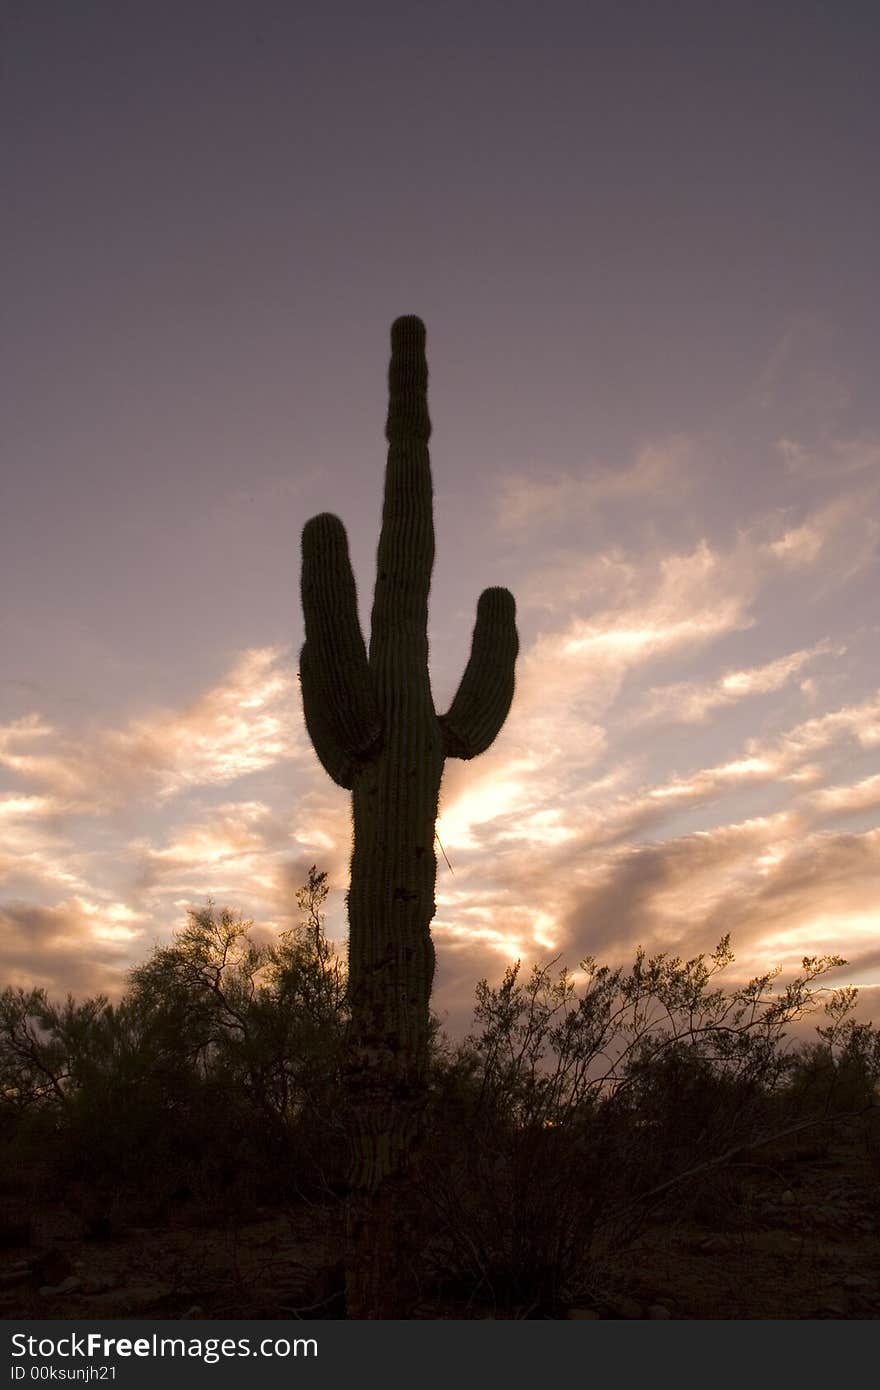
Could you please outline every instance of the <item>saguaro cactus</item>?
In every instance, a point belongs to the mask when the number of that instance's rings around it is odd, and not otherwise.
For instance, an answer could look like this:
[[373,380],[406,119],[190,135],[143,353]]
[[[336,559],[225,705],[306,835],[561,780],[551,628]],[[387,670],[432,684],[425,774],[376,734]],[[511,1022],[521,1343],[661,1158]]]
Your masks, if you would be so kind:
[[487,588],[479,598],[470,658],[454,700],[444,716],[435,713],[428,671],[427,607],[434,550],[424,323],[413,315],[393,322],[386,435],[389,445],[369,651],[361,634],[345,530],[338,517],[324,513],[307,522],[302,537],[302,597],[306,634],[299,667],[306,724],[319,759],[335,782],[353,793],[354,842],[348,899],[350,1036],[347,1090],[354,1135],[347,1279],[349,1317],[401,1316],[392,1285],[401,1271],[395,1224],[400,1220],[395,1186],[417,1134],[423,1101],[434,956],[429,927],[435,912],[435,828],[442,771],[446,757],[472,758],[489,747],[504,722],[512,700],[517,642],[514,597],[504,588]]

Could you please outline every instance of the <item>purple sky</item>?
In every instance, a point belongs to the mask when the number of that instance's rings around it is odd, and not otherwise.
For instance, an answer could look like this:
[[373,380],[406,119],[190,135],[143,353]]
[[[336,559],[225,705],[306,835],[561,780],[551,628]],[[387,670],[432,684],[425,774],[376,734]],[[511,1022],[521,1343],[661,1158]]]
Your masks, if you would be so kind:
[[369,616],[381,503],[390,322],[410,312],[427,321],[437,546],[430,633],[435,702],[445,709],[466,663],[477,593],[491,583],[514,590],[522,645],[515,702],[503,733],[483,759],[447,767],[439,832],[455,871],[438,865],[436,1006],[454,1022],[470,1008],[475,980],[516,958],[627,961],[637,945],[695,955],[730,930],[743,973],[833,950],[851,961],[839,979],[880,989],[880,602],[880,409],[877,402],[879,23],[873,4],[470,3],[466,4],[52,3],[3,7],[0,89],[4,202],[0,678],[0,982],[117,992],[126,972],[211,894],[270,932],[289,925],[310,863],[331,874],[330,933],[342,939],[350,836],[348,798],[324,775],[305,737],[298,692],[300,528],[315,511],[338,511],[349,532],[364,622]]

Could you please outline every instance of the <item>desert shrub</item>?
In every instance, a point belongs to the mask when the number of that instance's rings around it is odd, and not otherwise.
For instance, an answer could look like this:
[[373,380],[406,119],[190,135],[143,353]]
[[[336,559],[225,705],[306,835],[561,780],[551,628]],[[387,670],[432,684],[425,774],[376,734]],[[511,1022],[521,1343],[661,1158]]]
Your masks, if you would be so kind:
[[[518,964],[508,969],[498,987],[478,984],[473,1031],[461,1047],[439,1049],[435,1057],[429,1135],[420,1170],[421,1191],[434,1216],[433,1267],[438,1284],[479,1301],[529,1310],[576,1299],[591,1287],[604,1252],[628,1239],[658,1203],[699,1195],[700,1184],[716,1182],[720,1165],[765,1139],[775,1120],[773,1102],[790,1067],[785,1048],[788,1026],[818,1005],[826,990],[819,980],[842,961],[837,957],[804,958],[801,974],[777,991],[775,971],[725,992],[717,978],[734,959],[726,937],[714,953],[686,961],[662,954],[649,958],[640,950],[628,972],[582,961],[579,987],[569,970],[535,966],[525,979]],[[829,1007],[845,1016],[853,1001],[836,991]]]
[[698,1155],[717,1153],[733,1137],[751,1129],[766,1118],[766,1077],[760,1074],[741,1076],[724,1072],[696,1040],[660,1037],[639,1049],[626,1066],[626,1083],[620,1087],[614,1099],[607,1101],[626,1111],[630,1124],[640,1132],[644,1144],[651,1150],[655,1179],[667,1178]]
[[[575,1301],[596,1288],[607,1252],[619,1252],[664,1202],[681,1213],[732,1200],[735,1182],[724,1166],[796,1127],[875,1107],[880,1072],[878,1031],[854,1020],[855,991],[826,989],[824,977],[841,959],[806,957],[799,975],[780,988],[775,971],[726,990],[721,979],[734,958],[726,937],[713,953],[688,960],[640,951],[628,970],[584,960],[577,975],[553,962],[524,972],[516,962],[496,985],[478,983],[471,1034],[454,1045],[433,1025],[425,1136],[414,1174],[413,1194],[425,1231],[423,1276],[429,1289],[524,1314]],[[329,1197],[344,1190],[349,1140],[340,1084],[347,1022],[345,968],[322,930],[327,877],[313,868],[298,896],[301,924],[269,946],[254,942],[249,921],[210,902],[131,974],[124,998],[53,1003],[41,989],[0,992],[0,1161],[55,1190],[79,1193],[97,1232],[111,1225],[108,1212],[132,1221],[162,1220],[182,1202],[197,1206],[212,1219],[231,1218],[252,1204]],[[791,1048],[789,1027],[825,1001],[825,1019],[812,1046]]]
[[[880,1078],[874,1045],[867,1051],[856,1045],[836,1053],[822,1042],[805,1045],[793,1056],[789,1070],[786,1098],[795,1114],[817,1113],[823,1110],[830,1115],[860,1115],[878,1105],[878,1082]],[[875,1043],[880,1035],[873,1033]]]
[[588,1278],[590,1246],[613,1194],[621,1202],[625,1196],[624,1176],[616,1165],[620,1147],[611,1114],[586,1100],[563,1124],[519,1122],[501,1093],[489,1097],[469,1065],[462,1071],[459,1057],[435,1088],[429,1113],[429,1140],[420,1158],[418,1183],[432,1222],[427,1275],[433,1291],[470,1303],[517,1310],[522,1314],[552,1308],[572,1297]]
[[[0,994],[0,1118],[9,1121],[44,1106],[63,1103],[70,1077],[69,1060],[65,1043],[58,1035],[60,1012],[48,999],[45,990],[6,987]],[[84,1006],[76,1006],[69,997],[66,1008],[68,1016],[81,1015],[88,1019],[105,1004],[106,1000],[90,1001]]]
[[136,1198],[158,1212],[181,1190],[203,1203],[233,1210],[236,1203],[320,1191],[339,1176],[341,1146],[337,1081],[345,1023],[345,971],[323,931],[322,905],[327,895],[326,877],[314,868],[297,896],[303,916],[299,926],[269,946],[254,943],[250,924],[226,909],[191,910],[187,924],[130,975],[128,991],[116,1006],[103,997],[56,1006],[39,990],[5,990],[0,997],[0,1142],[20,1149],[39,1145],[53,1183],[69,1190],[85,1188],[122,1208]]

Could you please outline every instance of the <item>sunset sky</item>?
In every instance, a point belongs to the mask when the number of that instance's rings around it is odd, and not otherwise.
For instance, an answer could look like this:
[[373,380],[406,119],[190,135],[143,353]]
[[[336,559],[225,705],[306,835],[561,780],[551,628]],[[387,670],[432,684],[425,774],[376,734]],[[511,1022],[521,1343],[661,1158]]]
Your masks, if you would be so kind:
[[0,36],[0,120],[4,201],[0,669],[0,984],[45,985],[52,995],[121,990],[126,972],[212,895],[271,935],[296,920],[295,892],[313,862],[330,875],[327,930],[341,942],[350,840],[349,798],[322,772],[305,733],[298,688],[300,528],[316,511],[337,511],[348,529],[364,625],[368,623],[380,518],[390,321],[415,312],[427,322],[437,547],[429,632],[435,705],[444,711],[465,668],[478,591],[502,583],[516,596],[521,647],[513,709],[493,749],[475,762],[447,764],[438,831],[454,873],[438,855],[435,1006],[454,1026],[469,1013],[475,981],[515,959],[629,962],[637,945],[693,956],[730,931],[741,975],[833,950],[851,962],[836,979],[880,992],[880,418],[878,399],[878,8],[862,3],[356,3],[43,1],[4,7]]

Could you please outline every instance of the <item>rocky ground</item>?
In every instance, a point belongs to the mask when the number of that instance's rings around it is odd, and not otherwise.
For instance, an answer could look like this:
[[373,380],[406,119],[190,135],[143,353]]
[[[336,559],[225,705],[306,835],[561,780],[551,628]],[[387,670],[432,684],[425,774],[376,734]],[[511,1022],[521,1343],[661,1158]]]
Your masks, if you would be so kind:
[[[861,1319],[880,1317],[880,1190],[875,1146],[858,1127],[821,1144],[758,1154],[728,1170],[701,1204],[672,1204],[652,1217],[626,1245],[598,1259],[580,1294],[558,1308],[502,1308],[458,1296],[423,1304],[416,1315],[425,1318],[549,1317],[577,1319],[759,1319],[804,1318]],[[87,1237],[85,1217],[74,1201],[48,1200],[29,1210],[7,1181],[0,1217],[0,1316],[6,1319],[84,1318],[331,1318],[343,1316],[340,1206],[303,1204],[283,1212],[256,1208],[237,1221],[212,1221],[185,1200],[161,1227],[139,1227],[111,1221]]]

